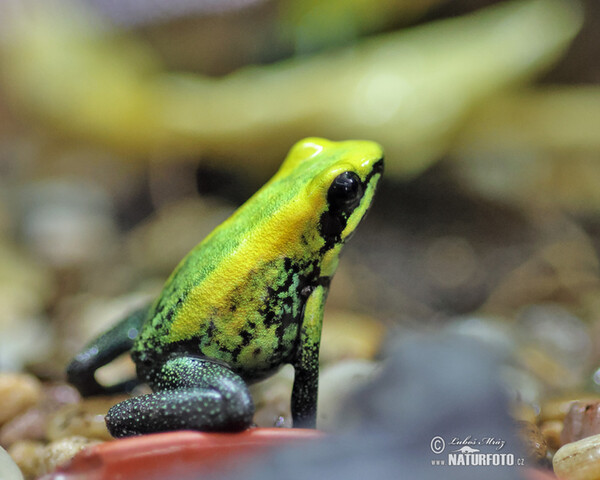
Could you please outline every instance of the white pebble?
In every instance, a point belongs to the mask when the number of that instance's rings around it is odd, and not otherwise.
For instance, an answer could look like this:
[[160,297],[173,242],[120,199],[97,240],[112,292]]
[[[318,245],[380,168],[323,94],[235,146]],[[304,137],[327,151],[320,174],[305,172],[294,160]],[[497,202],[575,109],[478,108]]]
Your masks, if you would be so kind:
[[0,478],[3,480],[23,480],[23,476],[19,468],[7,452],[0,446]]
[[569,443],[560,448],[554,456],[553,461],[554,472],[558,478],[566,480],[600,480],[600,435],[594,435],[575,442]]

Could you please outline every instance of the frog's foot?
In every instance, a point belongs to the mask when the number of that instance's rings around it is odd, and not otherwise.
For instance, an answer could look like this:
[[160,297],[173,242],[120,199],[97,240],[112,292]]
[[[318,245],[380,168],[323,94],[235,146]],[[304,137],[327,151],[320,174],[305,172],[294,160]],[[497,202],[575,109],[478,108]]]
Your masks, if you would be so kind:
[[125,392],[129,392],[139,383],[136,379],[127,381],[111,386],[105,386],[98,383],[94,375],[96,370],[110,362],[122,354],[130,350],[147,314],[149,305],[132,313],[105,333],[88,344],[71,362],[67,368],[67,378],[79,391],[83,396],[102,395]]
[[242,378],[223,365],[202,358],[181,356],[169,360],[153,375],[151,385],[156,392],[147,395],[131,398],[112,407],[106,417],[106,424],[111,434],[116,437],[173,430],[190,429],[205,431],[242,431],[250,426],[254,412],[254,406],[248,388]]

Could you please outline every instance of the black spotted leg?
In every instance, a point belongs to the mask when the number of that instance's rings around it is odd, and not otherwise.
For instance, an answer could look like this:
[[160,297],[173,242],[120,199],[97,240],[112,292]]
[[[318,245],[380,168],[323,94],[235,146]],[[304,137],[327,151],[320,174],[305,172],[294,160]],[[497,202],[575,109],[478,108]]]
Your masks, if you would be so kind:
[[253,419],[254,407],[248,388],[242,378],[228,368],[209,360],[190,356],[180,356],[169,359],[155,373],[150,375],[150,386],[155,392],[150,394],[131,398],[112,407],[106,417],[106,424],[111,434],[116,437],[121,437],[156,432],[187,429],[206,431],[240,431],[249,427]]
[[131,314],[105,333],[88,344],[72,361],[67,368],[68,381],[74,385],[83,396],[117,393],[129,391],[140,382],[135,379],[110,386],[104,386],[98,383],[94,375],[96,370],[110,362],[120,355],[130,350],[146,317],[150,304]]
[[319,366],[319,350],[321,335],[324,306],[329,289],[324,286],[317,286],[306,302],[303,321],[301,326],[298,351],[294,363],[295,377],[292,392],[291,410],[294,428],[316,428]]

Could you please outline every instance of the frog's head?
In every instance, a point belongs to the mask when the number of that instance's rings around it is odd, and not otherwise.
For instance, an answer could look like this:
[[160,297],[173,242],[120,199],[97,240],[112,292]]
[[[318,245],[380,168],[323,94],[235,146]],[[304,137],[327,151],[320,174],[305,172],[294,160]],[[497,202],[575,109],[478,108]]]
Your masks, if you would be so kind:
[[294,146],[278,173],[303,185],[302,191],[303,208],[310,212],[313,220],[317,225],[316,232],[321,238],[319,247],[321,254],[331,251],[339,251],[339,247],[349,238],[365,215],[372,201],[375,190],[383,171],[383,152],[380,146],[374,142],[353,140],[340,142],[334,142],[319,138],[307,138]]

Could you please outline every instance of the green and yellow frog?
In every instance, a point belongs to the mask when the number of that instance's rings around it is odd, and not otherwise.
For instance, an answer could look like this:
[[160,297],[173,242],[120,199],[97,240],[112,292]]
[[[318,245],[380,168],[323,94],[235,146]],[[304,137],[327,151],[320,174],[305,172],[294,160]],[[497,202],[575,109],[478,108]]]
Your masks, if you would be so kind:
[[158,299],[148,307],[135,312],[90,344],[74,358],[67,370],[69,380],[85,395],[124,391],[131,387],[130,382],[104,387],[95,380],[94,371],[129,350],[137,368],[138,379],[148,384],[154,393],[131,398],[112,407],[105,418],[108,428],[114,437],[182,429],[209,431],[240,431],[252,425],[254,406],[247,385],[271,375],[283,364],[291,363],[295,370],[291,404],[294,427],[315,428],[319,365],[318,361],[324,306],[331,280],[337,268],[340,251],[368,210],[383,170],[383,154],[379,145],[368,141],[334,142],[319,138],[307,138],[294,146],[279,170],[262,188],[188,254],[169,277]]

